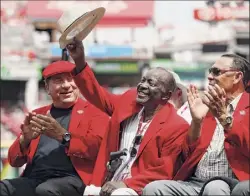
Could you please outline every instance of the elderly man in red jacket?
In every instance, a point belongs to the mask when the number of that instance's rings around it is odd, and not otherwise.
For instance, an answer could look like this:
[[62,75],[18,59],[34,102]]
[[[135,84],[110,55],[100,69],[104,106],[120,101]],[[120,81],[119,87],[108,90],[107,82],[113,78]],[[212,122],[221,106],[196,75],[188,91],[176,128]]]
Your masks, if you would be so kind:
[[[141,194],[142,188],[151,181],[173,177],[180,165],[174,164],[179,158],[181,146],[184,136],[187,132],[188,126],[184,119],[178,116],[175,109],[168,101],[176,87],[175,81],[171,73],[162,68],[158,68],[150,70],[143,76],[136,89],[131,89],[121,95],[117,95],[111,94],[99,85],[93,73],[85,61],[83,43],[75,39],[67,48],[76,65],[75,74],[75,81],[81,92],[90,102],[111,116],[109,129],[104,137],[97,160],[91,183],[96,186],[102,186],[100,195],[122,195],[126,194],[133,195]],[[111,152],[120,151],[121,156],[117,156],[117,166],[112,172],[106,168]]]
[[244,91],[244,77],[250,73],[249,61],[239,56],[232,54],[225,54],[215,62],[211,69],[210,67],[208,77],[209,83],[208,90],[205,91],[203,97],[200,96],[195,86],[190,87],[188,93],[188,98],[190,109],[192,116],[192,123],[183,147],[183,155],[185,162],[175,176],[173,181],[166,180],[153,182],[145,187],[143,195],[199,195],[240,195],[240,189],[244,189],[246,195],[249,195],[250,159],[249,124],[249,94]]
[[9,150],[8,156],[10,165],[14,167],[20,167],[27,163],[26,167],[22,176],[16,179],[4,180],[0,182],[1,187],[1,196],[34,196],[32,195],[42,196],[67,195],[82,196],[85,186],[90,182],[98,151],[110,117],[79,97],[79,91],[72,77],[71,72],[75,65],[66,61],[59,61],[49,65],[44,69],[43,74],[45,81],[45,87],[53,102],[52,104],[35,110],[27,115],[21,128],[21,134],[12,145]]

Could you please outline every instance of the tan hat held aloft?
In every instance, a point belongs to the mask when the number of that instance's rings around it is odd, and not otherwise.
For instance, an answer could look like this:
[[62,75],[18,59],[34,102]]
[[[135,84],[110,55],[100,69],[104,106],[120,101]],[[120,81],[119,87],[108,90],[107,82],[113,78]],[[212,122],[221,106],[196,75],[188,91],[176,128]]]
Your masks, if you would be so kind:
[[89,11],[84,13],[82,9],[78,7],[74,7],[74,8],[64,11],[64,12],[60,18],[57,23],[58,29],[62,34],[59,39],[60,48],[63,49],[71,42],[75,36],[78,40],[83,40],[92,30],[101,19],[104,15],[106,11],[104,7],[100,7]]

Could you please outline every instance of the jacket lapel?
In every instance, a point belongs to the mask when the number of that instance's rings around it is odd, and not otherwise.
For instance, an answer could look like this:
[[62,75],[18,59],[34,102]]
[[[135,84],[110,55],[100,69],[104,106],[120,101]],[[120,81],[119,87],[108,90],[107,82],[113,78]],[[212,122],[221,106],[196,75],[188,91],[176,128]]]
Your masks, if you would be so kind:
[[130,104],[126,105],[126,104],[123,105],[121,110],[118,111],[121,111],[119,115],[118,114],[118,119],[119,123],[123,122],[126,119],[137,113],[141,110],[143,106],[139,104],[136,101],[136,94],[131,97],[128,99],[132,99],[131,100]]
[[75,105],[74,106],[72,111],[71,118],[69,126],[69,132],[73,133],[75,129],[76,130],[82,118],[83,118],[84,110],[87,106],[87,103],[85,103],[79,98]]
[[165,122],[166,122],[168,117],[171,112],[171,108],[169,104],[168,104],[165,106],[154,116],[152,121],[148,128],[148,129],[145,134],[139,147],[138,153],[137,154],[137,158],[139,157],[143,150],[151,139],[163,128]]
[[234,117],[237,116],[237,118],[243,118],[246,113],[245,111],[248,107],[248,111],[249,109],[250,105],[249,101],[250,103],[250,98],[248,93],[244,92],[242,95],[242,96],[237,105],[235,111],[233,115]]
[[[110,151],[115,151],[119,150],[121,136],[122,134],[122,128],[121,123],[128,118],[137,113],[142,109],[142,106],[136,103],[135,98],[130,104],[121,110],[119,111],[123,111],[119,114],[118,115],[118,121],[117,125],[120,127],[112,127],[112,128],[109,135],[109,141]],[[116,138],[116,142],[113,141],[113,138]]]

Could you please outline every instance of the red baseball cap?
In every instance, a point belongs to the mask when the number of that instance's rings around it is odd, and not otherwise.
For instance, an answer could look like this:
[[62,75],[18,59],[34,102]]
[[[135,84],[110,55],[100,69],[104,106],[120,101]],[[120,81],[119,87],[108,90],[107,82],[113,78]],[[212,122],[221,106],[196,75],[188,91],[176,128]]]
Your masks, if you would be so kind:
[[67,61],[58,61],[54,62],[50,64],[43,70],[42,74],[45,79],[52,76],[57,74],[64,73],[72,72],[75,67],[75,64],[72,63]]

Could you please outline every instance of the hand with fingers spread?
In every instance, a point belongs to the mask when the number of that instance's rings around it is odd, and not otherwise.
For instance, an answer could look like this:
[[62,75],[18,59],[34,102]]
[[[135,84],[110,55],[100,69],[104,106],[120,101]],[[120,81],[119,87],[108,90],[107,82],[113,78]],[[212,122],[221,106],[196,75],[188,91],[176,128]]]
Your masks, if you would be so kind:
[[110,181],[106,183],[105,183],[102,188],[100,192],[100,195],[103,196],[110,196],[114,190],[118,189],[119,188],[127,188],[126,184],[124,182],[120,181]]
[[204,92],[206,98],[203,102],[207,105],[214,116],[215,117],[220,121],[220,120],[224,120],[225,117],[226,119],[227,113],[227,102],[225,90],[220,87],[216,84],[213,86],[208,85],[208,90]]
[[30,123],[34,126],[39,127],[42,131],[43,134],[47,135],[47,136],[55,139],[62,142],[63,136],[66,131],[50,114],[49,112],[47,115],[37,114],[37,115],[32,117],[32,119]]
[[24,121],[21,125],[21,128],[22,134],[20,138],[20,142],[22,149],[23,150],[28,147],[31,141],[31,140],[35,139],[41,134],[41,130],[37,127],[32,125],[30,122],[33,116],[34,116],[37,114],[29,112],[31,113],[26,114]]
[[187,97],[189,105],[192,118],[194,122],[200,123],[205,117],[209,109],[203,102],[203,98],[200,95],[196,87],[192,85],[190,85],[190,86],[187,90]]

